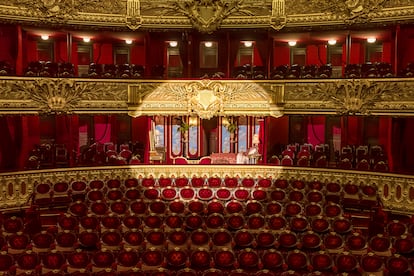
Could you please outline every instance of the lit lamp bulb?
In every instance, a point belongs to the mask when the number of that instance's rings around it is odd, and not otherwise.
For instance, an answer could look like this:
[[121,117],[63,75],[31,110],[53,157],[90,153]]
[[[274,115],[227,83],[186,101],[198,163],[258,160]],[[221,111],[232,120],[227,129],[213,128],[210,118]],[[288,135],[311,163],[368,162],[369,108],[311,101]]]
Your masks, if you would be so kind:
[[41,39],[44,40],[48,40],[49,39],[49,35],[41,35]]
[[369,37],[368,39],[367,37],[367,42],[370,43],[375,43],[376,42],[376,38],[374,37]]
[[177,41],[170,41],[169,43],[170,47],[177,47],[178,43]]
[[289,40],[288,45],[292,47],[296,45],[298,43],[295,41],[290,41]]

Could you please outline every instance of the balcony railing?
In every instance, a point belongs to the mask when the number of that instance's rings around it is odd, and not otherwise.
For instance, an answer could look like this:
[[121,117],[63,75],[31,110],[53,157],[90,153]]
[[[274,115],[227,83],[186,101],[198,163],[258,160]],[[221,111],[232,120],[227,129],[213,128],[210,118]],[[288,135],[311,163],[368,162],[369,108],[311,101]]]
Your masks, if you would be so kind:
[[279,80],[233,80],[211,79],[177,80],[146,80],[58,78],[24,77],[0,77],[0,114],[36,114],[48,112],[57,113],[128,113],[132,116],[149,115],[196,115],[202,118],[210,118],[214,116],[236,116],[240,115],[261,116],[281,116],[285,114],[346,114],[407,116],[414,114],[414,78],[319,79]]
[[212,165],[177,165],[173,166],[153,165],[149,166],[138,165],[136,166],[110,167],[91,167],[34,171],[29,171],[4,174],[0,174],[0,209],[16,209],[29,207],[34,193],[34,188],[37,184],[46,183],[53,184],[61,182],[71,183],[77,181],[88,183],[93,180],[101,180],[105,182],[111,179],[118,179],[122,181],[131,178],[139,179],[149,177],[157,178],[200,177],[208,178],[212,176],[223,178],[227,177],[248,178],[256,179],[263,178],[310,181],[319,181],[323,183],[337,183],[343,186],[350,183],[360,186],[373,186],[377,188],[379,198],[386,209],[396,213],[414,213],[414,176],[372,172],[362,172],[345,170],[307,168],[275,166],[242,165],[234,166]]

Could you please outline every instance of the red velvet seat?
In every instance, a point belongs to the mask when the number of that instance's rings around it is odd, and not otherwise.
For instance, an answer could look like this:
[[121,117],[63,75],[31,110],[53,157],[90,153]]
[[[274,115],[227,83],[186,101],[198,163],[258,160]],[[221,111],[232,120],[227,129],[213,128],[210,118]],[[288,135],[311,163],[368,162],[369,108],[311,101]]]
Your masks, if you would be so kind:
[[134,215],[128,215],[123,218],[122,219],[122,228],[125,230],[135,229],[139,229],[142,225],[142,219]]
[[208,214],[217,213],[223,213],[225,208],[225,207],[222,201],[215,199],[212,200],[208,202],[206,207],[207,211]]
[[52,189],[51,184],[47,183],[40,183],[35,186],[35,191],[33,199],[33,203],[41,206],[48,205],[52,203]]
[[8,236],[7,237],[7,245],[8,243],[7,252],[10,254],[21,254],[25,252],[29,247],[31,244],[31,240],[29,236],[21,232],[17,232],[19,233],[12,234]]
[[288,253],[285,259],[288,269],[298,272],[306,272],[309,262],[306,253],[303,252],[298,250],[293,250]]
[[[211,267],[212,257],[210,254],[209,250],[202,248],[198,248],[200,249],[193,250],[191,251],[190,260],[190,266],[195,269],[200,270],[202,271]],[[215,275],[213,274],[212,274],[210,275]]]
[[330,230],[330,224],[326,217],[320,216],[317,217],[312,219],[311,222],[311,226],[312,230],[318,233],[325,233]]
[[245,212],[244,212],[246,216],[248,216],[256,214],[260,214],[263,212],[264,208],[261,202],[257,200],[248,200],[245,204]]
[[368,245],[371,251],[378,255],[383,256],[391,256],[391,241],[389,237],[382,234],[376,234],[378,235],[374,236],[369,240]]
[[63,272],[66,270],[64,266],[66,265],[66,259],[65,255],[60,252],[52,251],[52,252],[45,253],[47,254],[41,256],[41,261],[42,267],[41,274],[43,275],[47,273],[51,272],[54,270],[63,270]]
[[124,233],[123,232],[123,236],[124,248],[127,248],[138,249],[143,246],[144,238],[143,232],[136,229],[132,229],[128,231]]
[[96,216],[100,217],[108,214],[109,208],[107,204],[103,201],[99,200],[98,201],[91,203],[90,208],[91,213],[95,215]]
[[174,187],[168,186],[161,190],[161,198],[164,200],[171,201],[169,200],[174,200],[176,199],[178,194],[176,189]]
[[78,240],[78,238],[76,234],[70,231],[66,230],[62,232],[58,232],[55,237],[56,244],[56,248],[58,251],[65,252],[71,252],[75,250],[76,244]]
[[10,272],[14,269],[15,261],[12,255],[7,254],[7,252],[5,251],[1,251],[0,254],[0,273],[2,273],[5,275]]
[[250,270],[254,269],[256,270],[258,268],[260,259],[256,251],[250,248],[248,248],[240,251],[237,256],[237,260],[240,268],[243,269]]
[[190,213],[204,213],[205,209],[205,203],[196,199],[197,200],[192,200],[187,204],[187,208]]
[[102,229],[119,229],[121,225],[121,221],[120,217],[112,213],[108,215],[102,217],[100,221],[101,221],[101,225]]
[[109,251],[105,250],[99,250],[101,251],[96,251],[92,254],[91,259],[92,268],[92,272],[96,273],[104,270],[107,268],[112,268],[115,262],[115,257],[113,253]]
[[98,245],[100,241],[100,239],[98,231],[90,229],[78,233],[78,240],[80,247],[86,250],[96,250]]
[[312,231],[305,232],[307,233],[302,234],[301,239],[302,248],[306,250],[315,250],[320,249],[320,248],[322,244],[322,239],[320,235],[319,234]]
[[213,190],[207,186],[206,186],[199,189],[198,190],[197,194],[197,198],[201,200],[211,200],[213,198],[214,194]]
[[143,271],[146,271],[155,270],[163,266],[164,260],[164,255],[162,251],[158,249],[154,248],[149,248],[142,252],[141,257],[142,262],[142,266],[141,267]]
[[284,211],[285,211],[285,215],[288,216],[292,217],[297,215],[302,214],[303,210],[303,206],[300,203],[292,201],[293,202],[286,203]]
[[31,239],[32,241],[32,249],[33,251],[38,253],[42,252],[46,252],[50,251],[50,249],[54,247],[54,242],[55,240],[53,235],[52,234],[45,231],[44,231],[34,234]]
[[411,254],[414,250],[414,240],[412,236],[413,235],[402,235],[402,236],[394,238],[393,245],[393,250],[394,248],[396,254],[402,254],[406,255],[407,254]]
[[322,215],[323,210],[320,204],[313,202],[311,202],[305,206],[305,215],[308,217],[316,217]]
[[139,255],[137,251],[129,249],[125,249],[117,253],[116,258],[117,270],[118,272],[127,271],[137,266],[139,262]]
[[174,213],[165,217],[164,222],[166,230],[167,232],[169,228],[170,229],[182,228],[184,224],[184,222],[183,217],[175,213]]
[[409,273],[412,269],[412,267],[409,262],[405,257],[396,255],[395,255],[388,257],[386,260],[385,265],[388,271],[388,275],[391,276],[397,276],[410,275],[410,273]]
[[179,192],[181,199],[186,200],[190,200],[195,198],[196,192],[192,187],[188,186],[181,188]]
[[[98,180],[96,179],[89,182],[89,188],[92,190],[96,189],[99,190],[103,189],[105,186],[105,184],[102,180]],[[98,152],[99,150],[99,146],[101,145],[98,145],[97,148]]]
[[76,230],[79,226],[79,222],[77,218],[67,213],[59,216],[57,220],[57,224],[60,230]]
[[157,200],[150,202],[148,206],[150,212],[155,213],[153,214],[163,215],[165,212],[167,208],[167,207],[164,201],[162,200],[157,199]]
[[168,245],[168,249],[178,248],[187,249],[188,245],[188,235],[186,231],[182,230],[177,228],[177,229],[172,231],[168,233],[167,241]]
[[223,187],[216,190],[215,195],[218,200],[221,200],[226,201],[231,199],[232,195],[232,191],[226,187]]
[[382,258],[372,253],[368,253],[367,255],[362,256],[360,261],[360,265],[363,270],[364,271],[370,273],[376,273],[380,272],[384,270],[384,262]]
[[163,217],[157,214],[153,213],[150,214],[143,218],[144,226],[147,230],[156,229],[160,229],[163,225]]
[[276,201],[270,201],[272,202],[268,202],[265,207],[265,212],[268,216],[269,215],[281,214],[283,210],[282,204]]
[[309,225],[307,218],[303,216],[299,215],[296,216],[291,218],[289,223],[290,227],[291,230],[295,232],[302,232],[307,230]]
[[142,215],[146,214],[148,210],[147,203],[143,200],[138,200],[131,202],[129,206],[131,213],[137,215]]
[[244,228],[245,224],[245,216],[239,213],[234,213],[230,215],[229,215],[226,220],[228,229],[233,231],[238,230]]
[[336,217],[331,224],[332,227],[335,232],[340,234],[344,234],[349,233],[352,229],[352,224],[350,220],[346,218],[342,217]]
[[284,259],[282,254],[278,251],[274,249],[268,249],[270,250],[265,250],[261,256],[261,262],[263,266],[264,269],[267,269],[273,271],[278,271],[282,270],[282,267],[284,263]]
[[205,224],[208,230],[210,231],[214,231],[223,227],[224,227],[225,220],[223,215],[219,213],[212,213],[206,218],[205,219]]
[[275,215],[271,215],[270,217],[267,217],[267,224],[269,228],[270,229],[276,231],[281,231],[285,229],[287,225],[287,221],[285,217],[279,214]]
[[236,261],[236,258],[233,252],[225,248],[215,252],[214,257],[214,262],[216,267],[222,269],[233,269]]
[[176,270],[180,269],[185,267],[188,261],[188,257],[186,251],[179,248],[174,248],[176,249],[169,250],[166,254],[165,258],[166,260],[166,264],[169,269]]
[[40,259],[37,253],[29,251],[23,253],[18,256],[16,256],[16,275],[37,275],[39,272]]
[[332,268],[334,264],[332,257],[326,252],[323,251],[316,253],[311,256],[310,261],[312,267],[314,271],[321,271],[319,272],[326,271],[330,271]]
[[123,199],[124,195],[122,191],[120,189],[116,188],[112,188],[108,190],[105,196],[105,198],[109,201],[114,201]]
[[255,240],[253,233],[245,229],[241,229],[243,230],[239,230],[234,234],[233,239],[236,247],[240,248],[244,248],[252,246],[252,245]]
[[155,200],[160,198],[160,193],[159,189],[151,187],[147,187],[149,188],[144,189],[143,193],[144,197],[144,199],[149,200]]
[[100,223],[99,219],[95,216],[91,214],[86,215],[88,216],[84,216],[79,219],[79,223],[80,227],[86,230],[90,229],[91,230],[96,230]]
[[342,253],[337,255],[335,262],[337,269],[339,273],[351,273],[356,272],[359,266],[359,263],[356,257],[348,252],[344,252]]
[[53,191],[53,195],[52,200],[53,204],[67,204],[71,202],[72,202],[72,200],[69,193],[69,183],[68,183],[64,181],[61,181],[54,184],[52,189]]
[[232,200],[227,202],[225,207],[225,211],[230,214],[235,213],[242,213],[244,209],[244,204],[241,202],[237,200]]
[[273,232],[266,229],[257,233],[256,238],[256,245],[258,249],[264,249],[271,248],[276,245],[275,244],[277,240],[277,239],[274,233]]
[[184,202],[178,199],[175,200],[169,203],[168,208],[170,212],[175,213],[183,213],[185,210],[186,206]]
[[80,217],[82,216],[86,216],[88,213],[88,207],[84,202],[80,201],[77,201],[73,203],[69,206],[69,213],[74,216]]
[[87,184],[83,181],[75,181],[70,184],[70,191],[73,203],[74,202],[78,200],[84,201],[86,192]]
[[346,245],[350,252],[354,254],[363,254],[367,252],[367,241],[364,235],[359,234],[361,233],[356,232],[351,235],[347,237],[346,241]]
[[344,241],[342,237],[334,232],[332,232],[324,236],[323,243],[323,245],[326,251],[330,253],[338,253],[343,252],[344,248]]
[[166,238],[165,234],[162,230],[156,229],[148,232],[145,236],[145,240],[147,243],[147,247],[149,248],[153,247],[158,248],[164,248],[166,242]]
[[211,239],[213,248],[215,249],[219,249],[225,247],[230,248],[232,247],[233,239],[232,234],[227,230],[223,228],[221,228],[213,233]]
[[297,236],[295,233],[288,230],[285,230],[279,234],[278,241],[281,248],[290,250],[296,247],[297,247],[299,241]]
[[131,188],[133,188],[138,187],[139,183],[138,179],[134,178],[129,178],[124,181],[124,185],[126,189]]
[[90,263],[90,255],[85,251],[79,250],[75,250],[77,251],[69,252],[67,255],[67,261],[69,265],[67,269],[69,273],[81,270],[87,268]]
[[198,229],[195,231],[191,232],[190,236],[189,238],[191,242],[190,245],[193,249],[202,248],[204,248],[209,249],[211,238],[210,240],[210,236],[208,232],[202,229]]

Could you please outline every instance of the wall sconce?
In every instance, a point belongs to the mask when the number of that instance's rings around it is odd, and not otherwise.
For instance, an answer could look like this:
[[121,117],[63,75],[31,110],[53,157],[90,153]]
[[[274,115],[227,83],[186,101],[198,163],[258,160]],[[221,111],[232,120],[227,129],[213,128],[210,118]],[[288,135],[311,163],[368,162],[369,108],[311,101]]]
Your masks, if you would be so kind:
[[213,43],[209,41],[208,41],[204,43],[205,47],[209,48],[213,46]]
[[48,40],[49,39],[49,35],[41,35],[41,39],[44,40]]
[[290,41],[289,40],[288,45],[292,47],[295,46],[296,46],[297,42],[295,41]]
[[370,43],[375,43],[376,42],[376,38],[374,37],[369,37],[368,39],[367,37],[367,42]]
[[244,41],[243,43],[245,47],[252,47],[253,43],[252,41]]
[[129,45],[133,43],[134,42],[130,39],[126,39],[125,42],[125,43]]
[[177,47],[178,46],[178,42],[176,41],[170,41],[169,44],[170,47]]
[[334,39],[332,39],[328,41],[328,44],[330,45],[334,45],[338,42]]
[[88,43],[91,41],[90,37],[84,37],[83,40],[83,42]]

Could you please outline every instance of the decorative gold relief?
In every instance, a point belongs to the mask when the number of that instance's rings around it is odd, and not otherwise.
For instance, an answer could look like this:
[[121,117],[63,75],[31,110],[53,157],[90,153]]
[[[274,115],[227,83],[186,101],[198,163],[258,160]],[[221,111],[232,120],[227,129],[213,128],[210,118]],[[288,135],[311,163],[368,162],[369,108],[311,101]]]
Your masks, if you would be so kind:
[[126,20],[126,24],[130,29],[135,30],[139,28],[142,24],[142,20],[140,16],[140,0],[127,0],[127,7]]
[[382,9],[384,4],[385,0],[323,0],[314,1],[313,5],[320,7],[324,11],[331,12],[338,15],[344,19],[345,23],[350,24],[365,22],[370,21],[374,15],[375,12]]
[[93,82],[77,82],[72,79],[37,79],[33,81],[18,81],[12,85],[12,89],[8,92],[19,96],[20,99],[28,100],[32,101],[41,112],[48,112],[65,113],[72,112],[77,108],[82,107],[81,102],[87,100],[91,101],[109,99],[113,101],[116,100],[126,100],[126,97],[121,95],[127,93],[122,93],[110,85],[99,85]]
[[359,80],[343,80],[332,82],[327,82],[317,83],[316,86],[311,86],[301,85],[289,96],[293,99],[304,101],[319,101],[326,102],[328,106],[334,106],[338,113],[343,114],[370,114],[377,104],[381,102],[385,97],[389,97],[389,94],[399,94],[400,88],[397,83],[389,82],[372,82],[366,79],[361,79]]

